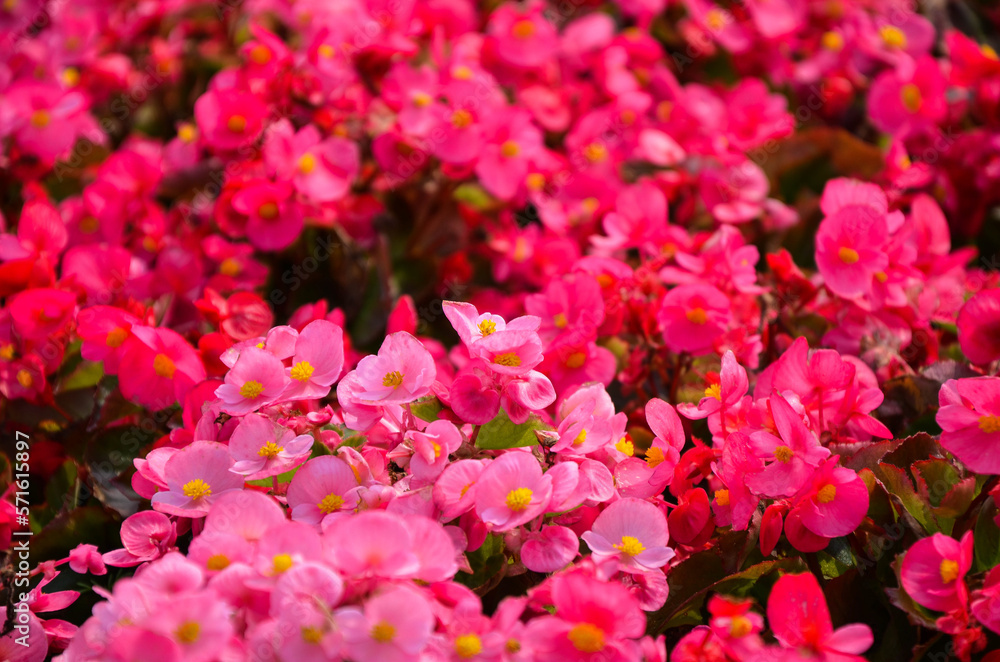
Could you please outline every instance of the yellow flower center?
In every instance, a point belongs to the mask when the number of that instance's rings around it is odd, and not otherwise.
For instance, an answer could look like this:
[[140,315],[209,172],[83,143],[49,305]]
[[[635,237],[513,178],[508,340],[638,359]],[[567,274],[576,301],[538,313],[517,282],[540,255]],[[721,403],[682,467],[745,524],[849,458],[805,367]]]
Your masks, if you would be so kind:
[[22,369],[17,372],[16,377],[17,381],[22,387],[26,389],[31,387],[34,381],[32,377],[30,372],[26,369]]
[[507,352],[494,356],[492,363],[509,367],[521,366],[521,358],[514,352]]
[[715,8],[707,13],[705,17],[706,24],[712,31],[720,31],[726,24],[727,20],[726,13],[719,9]]
[[262,44],[258,44],[251,49],[250,54],[250,58],[255,64],[260,65],[266,64],[271,60],[272,54],[270,49],[266,46]]
[[292,567],[294,563],[293,558],[288,554],[277,554],[272,558],[273,572],[275,574],[279,574],[283,573]]
[[240,273],[241,269],[240,263],[234,258],[227,258],[220,264],[219,269],[220,273],[226,276],[232,277],[237,275]]
[[431,96],[425,92],[419,91],[412,95],[411,99],[414,106],[421,108],[425,107],[431,104],[432,100],[433,100]]
[[0,358],[6,361],[10,361],[14,357],[15,353],[15,346],[11,343],[0,346]]
[[978,425],[981,431],[990,434],[1000,432],[1000,416],[992,415],[986,415],[979,418]]
[[841,34],[835,31],[827,31],[822,37],[821,41],[824,48],[833,51],[840,51],[844,46],[844,40]]
[[196,127],[189,123],[183,123],[178,129],[178,138],[183,142],[189,144],[195,141],[197,134]]
[[191,644],[198,640],[200,633],[200,625],[194,621],[187,621],[180,625],[175,632],[177,639],[184,644]]
[[635,451],[633,442],[630,441],[624,436],[616,443],[615,448],[619,451],[630,457],[633,456]]
[[329,44],[323,44],[318,47],[317,51],[319,55],[325,58],[332,58],[335,53],[335,49]]
[[404,376],[398,371],[392,371],[385,374],[383,381],[383,386],[397,389],[402,384]]
[[993,60],[999,60],[998,55],[994,49],[988,44],[983,44],[980,48],[982,54],[987,58]]
[[704,393],[705,397],[710,397],[715,399],[721,401],[721,384],[711,384],[705,389]]
[[395,636],[396,630],[393,625],[385,621],[381,621],[372,628],[371,637],[376,641],[383,643],[389,643]]
[[661,464],[665,459],[664,453],[661,447],[653,446],[646,451],[646,463],[651,468],[655,468]]
[[736,615],[731,619],[730,628],[730,636],[737,638],[741,638],[751,633],[753,629],[753,624],[748,617],[741,615]]
[[508,652],[513,654],[519,652],[521,649],[521,645],[519,641],[515,639],[511,638],[505,643],[505,648]]
[[959,576],[960,572],[959,565],[956,561],[950,559],[946,559],[941,562],[939,570],[942,582],[946,583],[950,583],[956,580]]
[[520,151],[519,145],[515,141],[507,140],[501,146],[500,151],[502,156],[506,158],[511,158],[518,155]]
[[580,623],[571,629],[567,635],[572,644],[578,651],[586,653],[594,653],[603,650],[605,643],[604,632],[598,627],[590,623]]
[[270,441],[263,445],[262,445],[258,452],[258,456],[268,459],[276,457],[279,453],[283,451],[283,447],[278,445],[274,442]]
[[172,359],[163,353],[159,353],[154,358],[153,365],[154,371],[158,376],[163,378],[172,379],[176,371],[176,366]]
[[463,129],[469,126],[473,120],[471,113],[464,109],[459,109],[452,114],[451,121],[453,126],[459,129]]
[[586,361],[586,353],[578,351],[570,354],[566,359],[565,363],[566,367],[573,369],[577,369],[583,366]]
[[470,658],[479,654],[482,650],[482,640],[475,634],[466,634],[458,637],[455,641],[455,651],[460,658]]
[[573,442],[573,446],[578,446],[582,444],[586,441],[587,435],[587,430],[583,428],[575,438]]
[[724,507],[730,505],[730,495],[729,490],[725,489],[720,489],[715,492],[714,496],[715,500],[719,505]]
[[314,368],[306,361],[300,361],[292,366],[290,373],[291,378],[301,382],[305,382],[308,381],[314,372]]
[[827,484],[818,491],[816,500],[823,504],[827,504],[833,501],[836,496],[836,486],[831,484]]
[[206,562],[206,567],[208,570],[217,571],[224,569],[230,565],[230,560],[223,554],[215,554],[208,558]]
[[68,67],[62,72],[61,79],[66,86],[74,87],[80,82],[80,75],[79,70],[74,67]]
[[510,491],[506,498],[506,504],[511,511],[518,512],[524,511],[528,506],[532,498],[533,494],[532,490],[528,488],[518,488]]
[[782,445],[775,448],[774,453],[774,458],[778,461],[784,464],[789,462],[792,459],[794,452],[789,446]]
[[254,380],[249,380],[242,385],[240,389],[240,395],[244,398],[250,400],[257,398],[264,391],[264,387],[261,382]]
[[92,216],[86,216],[81,221],[79,227],[80,231],[86,234],[91,234],[95,232],[99,229],[100,225],[96,218]]
[[634,557],[646,550],[644,546],[637,538],[630,536],[623,536],[620,543],[612,546],[623,554],[630,557]]
[[897,48],[901,49],[906,47],[907,41],[905,34],[898,28],[894,26],[885,26],[880,29],[880,35],[885,45],[890,48]]
[[265,220],[273,220],[278,216],[279,212],[278,205],[271,200],[260,205],[258,209],[258,215]]
[[316,506],[325,514],[329,514],[340,510],[345,500],[339,495],[335,493],[330,493],[321,500]]
[[592,163],[600,162],[604,160],[608,157],[608,152],[605,146],[602,144],[594,142],[586,146],[583,151],[585,158]]
[[472,70],[468,67],[464,65],[457,65],[452,71],[452,77],[459,80],[468,80],[472,78],[473,74]]
[[545,177],[543,174],[535,172],[527,175],[526,180],[526,184],[528,188],[534,191],[538,191],[543,189],[545,185]]
[[319,628],[315,626],[306,626],[301,628],[301,635],[303,640],[308,643],[314,645],[321,642],[323,635],[323,631]]
[[859,261],[860,257],[857,251],[849,247],[844,246],[839,249],[838,256],[843,263],[848,264],[853,264]]
[[686,314],[688,321],[694,324],[702,325],[706,323],[708,318],[705,309],[698,307],[687,311]]
[[908,83],[902,86],[900,93],[902,102],[906,109],[911,113],[915,113],[919,111],[922,105],[922,94],[919,88],[913,83]]
[[568,324],[568,319],[564,313],[557,313],[553,318],[554,325],[558,328],[565,328]]
[[874,277],[881,283],[885,283],[888,279],[888,275],[883,271],[879,271],[874,274]]
[[487,336],[495,332],[496,328],[496,323],[491,320],[483,320],[478,324],[478,328],[482,336]]
[[297,166],[300,172],[305,175],[310,174],[315,169],[317,162],[316,157],[310,153],[305,153],[298,159]]
[[184,495],[194,500],[198,500],[211,495],[212,491],[209,484],[201,479],[194,479],[185,484],[182,489]]
[[516,39],[526,39],[532,36],[536,30],[534,23],[528,19],[522,19],[512,24],[511,33]]
[[37,110],[32,115],[30,121],[33,126],[39,129],[45,128],[51,122],[51,117],[48,111],[44,110]]
[[234,133],[242,133],[246,128],[246,117],[237,114],[230,117],[227,122],[227,128]]

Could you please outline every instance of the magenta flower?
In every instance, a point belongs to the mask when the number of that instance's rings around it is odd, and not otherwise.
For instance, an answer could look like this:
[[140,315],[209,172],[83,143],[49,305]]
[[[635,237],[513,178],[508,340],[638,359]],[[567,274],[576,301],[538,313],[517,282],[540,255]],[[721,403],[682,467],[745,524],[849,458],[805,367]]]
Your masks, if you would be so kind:
[[853,205],[843,208],[831,215],[827,215],[821,223],[816,236],[816,263],[827,287],[838,296],[849,298],[871,295],[874,279],[888,267],[888,257],[885,251],[888,239],[885,219],[868,207]]
[[941,445],[966,465],[971,471],[988,474],[1000,474],[1000,459],[993,451],[1000,438],[1000,377],[976,377],[967,379],[949,380],[939,390],[939,408],[936,415],[936,421],[942,427]]
[[398,404],[411,402],[427,394],[436,377],[436,367],[432,356],[419,340],[405,331],[388,334],[376,355],[367,356],[360,361],[354,373],[362,390],[355,395],[358,399],[366,403]]
[[287,492],[287,501],[290,508],[292,519],[318,525],[328,516],[340,513],[349,513],[357,507],[360,488],[358,478],[349,464],[339,457],[330,455],[315,457],[301,467],[293,477]]
[[212,503],[228,492],[239,490],[243,487],[243,478],[230,471],[233,463],[227,446],[215,442],[197,441],[173,454],[164,466],[164,475],[169,489],[153,494],[151,501],[155,509],[171,515],[194,518],[204,517],[211,508]]
[[872,123],[880,130],[895,136],[904,137],[934,128],[947,117],[948,105],[946,94],[947,82],[936,59],[929,55],[924,55],[908,66],[885,70],[874,79],[868,97],[868,110]]
[[292,174],[291,182],[299,193],[317,202],[329,202],[342,199],[349,193],[351,185],[360,170],[360,156],[357,143],[341,137],[331,137],[324,140],[315,126],[310,123],[295,134],[288,120],[281,120],[268,129],[264,150],[265,161],[273,174],[282,177]]
[[972,363],[984,366],[1000,358],[1000,289],[988,289],[980,292],[965,302],[958,314],[957,322],[959,342],[963,353]]
[[838,456],[833,456],[820,466],[813,475],[811,481],[797,498],[796,510],[801,514],[802,524],[814,534],[828,538],[846,535],[856,529],[866,516],[869,505],[869,494],[865,483],[853,470],[837,466]]
[[821,445],[814,433],[807,428],[801,417],[778,392],[774,392],[769,399],[770,408],[779,437],[765,430],[753,432],[750,436],[750,447],[753,453],[765,463],[763,471],[747,477],[745,484],[757,493],[771,497],[793,496],[810,478],[815,468],[830,455],[830,451]]
[[552,495],[552,477],[544,475],[536,459],[528,453],[513,451],[502,455],[487,466],[477,482],[475,508],[477,515],[495,531],[506,531],[526,523],[545,512]]
[[903,589],[917,603],[934,611],[949,612],[968,607],[968,591],[963,577],[971,569],[973,554],[973,534],[969,530],[960,541],[940,533],[918,540],[905,553],[900,569],[900,578]]
[[238,359],[226,376],[225,383],[217,388],[216,395],[220,398],[222,411],[233,416],[238,416],[256,411],[277,401],[284,391],[289,380],[286,376],[282,362],[267,351],[253,347],[248,347],[241,352]]
[[421,562],[415,551],[416,545],[401,517],[381,510],[368,510],[351,517],[337,518],[325,532],[325,540],[329,557],[340,572],[349,576],[360,576],[390,578],[411,578],[420,570]]
[[362,607],[346,607],[335,612],[334,619],[344,634],[344,649],[349,657],[359,660],[383,660],[387,662],[407,662],[418,658],[429,642],[434,628],[435,619],[428,600],[416,589],[403,586],[390,586],[368,599]]
[[221,151],[235,150],[244,145],[251,145],[262,130],[267,111],[266,107],[255,94],[228,89],[218,89],[222,86],[216,86],[198,98],[195,104],[194,111],[201,139],[210,146]]
[[648,501],[632,498],[623,498],[608,506],[595,520],[590,531],[583,534],[582,538],[591,550],[595,559],[616,559],[623,570],[630,572],[640,572],[659,568],[667,564],[674,555],[674,551],[666,546],[669,540],[667,519],[660,509]]
[[124,343],[118,372],[121,391],[125,397],[155,409],[161,409],[183,400],[195,385],[206,378],[205,368],[195,350],[177,333],[171,329],[132,326],[130,335]]
[[413,454],[410,460],[410,471],[416,481],[414,486],[432,482],[443,471],[449,460],[449,455],[455,452],[462,445],[463,439],[461,434],[457,427],[449,421],[439,420],[431,422],[423,431],[408,431],[404,437],[412,444]]
[[783,575],[775,584],[768,599],[767,614],[769,624],[776,638],[788,652],[798,651],[822,662],[865,662],[860,654],[866,651],[874,641],[871,630],[867,625],[859,624],[848,625],[834,630],[824,595],[815,577],[811,574]]
[[329,394],[330,387],[340,376],[344,362],[344,351],[343,330],[337,325],[325,320],[316,320],[311,322],[297,335],[290,367],[286,369],[289,384],[281,396],[281,400],[297,400],[322,398]]
[[497,8],[491,15],[486,32],[495,40],[497,53],[506,63],[520,67],[536,67],[554,57],[559,45],[558,35],[554,27],[544,17],[545,3],[531,2],[522,8],[512,3],[506,3]]
[[296,435],[294,431],[285,428],[262,416],[255,414],[248,414],[241,419],[229,442],[229,450],[235,462],[231,468],[232,472],[239,474],[249,480],[256,480],[278,475],[299,466],[309,458],[314,438],[310,434]]
[[232,199],[232,206],[234,210],[248,217],[245,230],[250,241],[258,250],[273,251],[284,249],[293,243],[301,233],[304,222],[302,209],[293,197],[292,187],[288,183],[281,181],[273,183],[265,180],[257,180],[245,185]]
[[159,512],[146,510],[135,513],[124,520],[120,532],[123,548],[108,552],[103,555],[104,564],[116,567],[130,567],[159,558],[172,548],[177,536],[176,525],[165,515]]
[[698,355],[711,351],[713,341],[721,335],[729,324],[731,307],[728,297],[713,286],[701,284],[689,284],[679,286],[668,292],[663,301],[657,317],[665,344],[676,353],[686,352]]

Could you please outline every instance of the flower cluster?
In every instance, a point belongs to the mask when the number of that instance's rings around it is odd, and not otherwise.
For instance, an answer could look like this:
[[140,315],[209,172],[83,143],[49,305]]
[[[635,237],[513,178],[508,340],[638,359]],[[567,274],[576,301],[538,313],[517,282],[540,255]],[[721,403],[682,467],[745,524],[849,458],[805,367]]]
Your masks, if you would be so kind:
[[[0,577],[7,600],[0,657],[13,660],[308,660],[667,661],[836,660],[888,659],[905,649],[968,660],[1000,644],[1000,392],[1000,281],[996,266],[1000,146],[996,12],[970,8],[962,21],[909,3],[844,0],[597,0],[590,2],[430,0],[81,2],[18,0],[0,5],[0,420],[32,445],[0,462],[0,549],[19,572]],[[36,533],[28,560],[15,544]],[[976,14],[975,38],[959,30]]]

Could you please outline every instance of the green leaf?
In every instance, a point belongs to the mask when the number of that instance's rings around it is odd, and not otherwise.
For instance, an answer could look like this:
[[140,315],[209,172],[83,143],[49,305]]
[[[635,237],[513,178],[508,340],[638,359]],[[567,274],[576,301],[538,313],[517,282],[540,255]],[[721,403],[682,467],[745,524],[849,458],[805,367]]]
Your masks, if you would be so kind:
[[104,375],[103,364],[99,362],[82,361],[78,367],[64,379],[59,384],[58,392],[63,392],[92,387],[97,385]]
[[998,510],[992,499],[988,499],[980,510],[976,524],[974,534],[975,564],[977,571],[986,571],[1000,564],[1000,530],[995,521]]
[[510,420],[505,411],[501,410],[495,418],[479,428],[475,444],[477,448],[488,450],[496,450],[530,446],[538,444],[539,440],[535,433],[536,430],[550,430],[551,428],[534,415],[530,416],[528,420],[521,424],[515,424]]
[[941,530],[927,502],[918,495],[910,478],[904,470],[894,465],[883,462],[879,464],[874,473],[891,497],[895,497],[904,508],[927,533],[935,533]]
[[502,535],[490,533],[478,549],[466,555],[473,573],[461,571],[455,576],[455,580],[473,590],[482,589],[493,585],[499,578],[506,565],[506,559],[504,553],[504,543]]
[[410,405],[410,409],[414,416],[428,422],[432,422],[438,419],[438,414],[442,409],[442,405],[436,396],[430,396],[417,400]]

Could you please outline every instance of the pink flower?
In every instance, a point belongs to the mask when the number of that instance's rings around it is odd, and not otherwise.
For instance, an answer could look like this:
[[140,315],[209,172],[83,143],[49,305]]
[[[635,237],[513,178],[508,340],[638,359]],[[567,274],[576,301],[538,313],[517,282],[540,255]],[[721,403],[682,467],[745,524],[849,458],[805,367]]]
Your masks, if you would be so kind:
[[687,418],[693,420],[708,418],[713,433],[720,432],[724,438],[727,432],[726,421],[726,411],[738,406],[748,390],[749,384],[746,370],[739,364],[732,350],[727,350],[722,359],[718,383],[712,383],[705,390],[705,395],[696,406],[689,403],[679,403],[676,410]]
[[970,471],[987,474],[1000,474],[1000,458],[992,451],[1000,439],[1000,377],[977,377],[968,379],[948,380],[939,391],[939,407],[935,419],[942,429],[941,444],[967,466]]
[[792,496],[807,482],[821,462],[830,455],[830,451],[821,445],[814,433],[807,428],[801,417],[778,392],[774,392],[769,399],[770,408],[780,438],[765,430],[753,432],[750,436],[750,446],[755,455],[765,462],[765,468],[759,473],[747,477],[746,484],[757,493],[771,497]]
[[284,249],[293,243],[301,233],[304,222],[302,209],[292,196],[293,192],[289,184],[282,181],[272,183],[265,180],[258,180],[247,184],[232,197],[232,206],[234,210],[248,217],[245,228],[246,234],[253,246],[260,250],[273,251]]
[[454,453],[463,443],[462,435],[456,426],[449,421],[438,420],[430,423],[422,432],[414,430],[406,432],[405,437],[412,444],[413,452],[410,462],[410,470],[416,481],[413,487],[432,482],[448,464],[450,454]]
[[9,301],[9,311],[14,328],[21,337],[32,340],[40,340],[59,335],[72,320],[76,310],[76,296],[71,292],[63,290],[46,288],[24,290]]
[[349,464],[337,456],[326,455],[313,458],[300,468],[293,477],[287,492],[287,501],[290,508],[292,519],[312,524],[320,524],[325,517],[341,513],[349,513],[357,507],[360,489],[359,480]]
[[967,572],[971,569],[973,557],[973,534],[969,530],[959,541],[940,533],[918,540],[905,553],[900,569],[901,586],[911,598],[919,604],[929,609],[942,612],[950,612],[967,607],[968,591],[964,579]]
[[874,280],[877,274],[884,272],[888,265],[888,256],[885,251],[888,239],[886,223],[884,217],[873,213],[868,207],[850,206],[824,218],[816,235],[816,263],[828,288],[838,296],[852,298],[871,295]]
[[85,574],[89,573],[96,576],[103,575],[107,573],[104,560],[98,550],[97,546],[88,544],[80,544],[69,552],[69,564],[71,569],[78,574]]
[[869,494],[865,483],[853,470],[837,466],[838,456],[833,456],[817,469],[810,482],[798,497],[798,502],[795,508],[801,515],[802,524],[814,534],[829,538],[846,535],[856,529],[865,518],[869,505]]
[[161,409],[183,400],[191,389],[206,378],[205,368],[194,349],[177,333],[170,329],[132,326],[130,335],[124,343],[119,368],[119,383],[123,396],[153,409]]
[[521,67],[537,67],[554,57],[559,46],[558,35],[554,27],[544,18],[545,3],[531,2],[522,8],[512,3],[505,3],[492,13],[486,32],[495,40],[497,53],[501,59],[510,64]]
[[105,553],[103,557],[105,564],[117,567],[129,567],[157,559],[172,548],[177,536],[176,525],[160,512],[146,510],[138,512],[126,518],[121,527],[120,534],[124,548]]
[[295,341],[295,349],[290,366],[287,370],[288,386],[282,394],[281,400],[294,400],[322,398],[329,394],[330,386],[339,378],[344,362],[344,351],[343,330],[337,325],[325,320],[315,320],[307,325],[298,335]]
[[966,301],[959,312],[957,321],[959,342],[963,353],[972,363],[984,366],[1000,358],[1000,289],[987,289],[978,293]]
[[773,587],[768,600],[767,615],[771,629],[778,641],[788,649],[798,649],[822,662],[865,662],[860,655],[873,644],[873,636],[869,626],[860,624],[847,625],[834,631],[824,595],[815,577],[811,574],[781,576]]
[[262,130],[267,109],[256,94],[228,89],[210,89],[195,102],[194,112],[201,138],[210,146],[221,151],[232,151],[243,145],[251,145]]
[[253,347],[248,347],[241,352],[235,364],[226,376],[224,384],[218,387],[216,394],[222,402],[221,410],[233,416],[240,416],[260,409],[277,401],[285,389],[288,381],[281,361],[267,351]]
[[581,536],[597,559],[616,558],[624,571],[639,572],[659,568],[667,564],[674,555],[674,551],[666,546],[669,539],[667,519],[659,508],[645,500],[630,498],[623,498],[613,503],[598,516],[590,530]]
[[606,236],[592,234],[591,241],[597,248],[607,251],[644,247],[647,243],[660,244],[667,228],[668,210],[666,197],[660,188],[647,180],[643,180],[638,184],[627,188],[619,193],[614,211],[605,215],[602,224]]
[[570,529],[566,527],[549,525],[544,527],[537,533],[529,533],[520,551],[521,560],[525,567],[535,572],[548,573],[558,571],[570,563],[579,554],[579,540],[576,534]]
[[377,354],[367,356],[360,361],[355,371],[361,390],[355,396],[360,400],[368,403],[397,404],[411,402],[427,394],[436,377],[436,367],[432,356],[419,340],[404,331],[387,335]]
[[5,101],[13,115],[13,136],[20,148],[44,161],[51,162],[68,152],[81,135],[104,137],[87,113],[88,104],[86,96],[80,90],[67,90],[53,83],[37,81],[29,76],[8,87],[5,92]]
[[639,659],[637,640],[644,632],[646,619],[635,598],[621,584],[600,581],[578,570],[551,577],[551,603],[554,607],[554,615],[533,618],[529,623],[526,638],[535,650],[536,659],[555,659],[576,662],[607,660],[618,662]]
[[363,576],[389,578],[411,578],[419,571],[421,564],[415,550],[420,543],[412,538],[410,532],[399,516],[378,510],[368,510],[351,517],[337,518],[325,533],[329,558],[341,573],[351,576]]
[[525,524],[546,511],[552,495],[552,478],[543,474],[538,462],[531,454],[515,451],[511,451],[500,456],[485,469],[477,482],[475,507],[477,515],[495,531],[506,531]]
[[476,173],[485,188],[496,197],[505,200],[511,199],[523,187],[532,160],[543,147],[541,132],[534,126],[530,114],[523,110],[513,110],[496,116],[493,124],[487,131],[487,138],[476,165]]
[[230,491],[240,490],[243,486],[243,478],[229,470],[233,463],[226,445],[208,441],[197,441],[173,454],[164,466],[164,474],[168,487],[167,491],[160,491],[153,495],[151,503],[158,510],[174,516],[197,518],[204,517],[210,509],[213,502]]
[[730,524],[736,530],[746,530],[752,516],[757,510],[759,498],[750,491],[746,483],[748,478],[762,470],[762,462],[750,452],[750,440],[744,433],[734,432],[727,438],[722,454],[721,463],[712,467],[715,473],[725,483],[725,488],[716,490],[712,502],[712,506],[717,522],[721,527]]
[[679,285],[668,292],[663,301],[657,317],[665,344],[676,353],[687,352],[698,355],[706,353],[711,350],[713,341],[724,332],[730,321],[731,302],[724,294],[712,286],[700,284]]
[[146,626],[154,631],[171,638],[180,646],[181,654],[180,659],[196,662],[208,662],[218,658],[233,635],[233,626],[229,618],[230,607],[213,592],[209,591],[202,593],[190,593],[174,596],[157,605],[155,618],[148,621]]
[[288,120],[281,120],[269,129],[264,148],[265,161],[274,175],[282,177],[292,174],[291,180],[297,192],[317,202],[329,202],[342,199],[349,193],[351,185],[360,170],[360,157],[357,143],[342,137],[331,137],[324,140],[315,126],[310,123],[295,134]]
[[360,660],[384,660],[388,662],[407,662],[418,658],[430,640],[435,621],[431,607],[426,598],[417,590],[403,586],[387,588],[367,600],[362,607],[346,607],[335,612],[335,621],[344,633],[344,648],[349,657]]
[[982,589],[973,593],[971,608],[972,615],[981,623],[995,633],[1000,633],[1000,569],[994,567],[986,576]]
[[932,129],[947,117],[948,105],[945,94],[947,82],[936,59],[928,54],[917,59],[915,65],[886,70],[874,79],[868,97],[868,109],[872,123],[880,130],[896,136],[904,137],[914,133]]
[[311,434],[296,435],[293,431],[285,428],[262,416],[255,414],[248,414],[241,419],[229,442],[229,450],[235,462],[230,470],[241,475],[248,480],[257,480],[279,475],[296,467],[308,459],[312,448],[313,438]]

